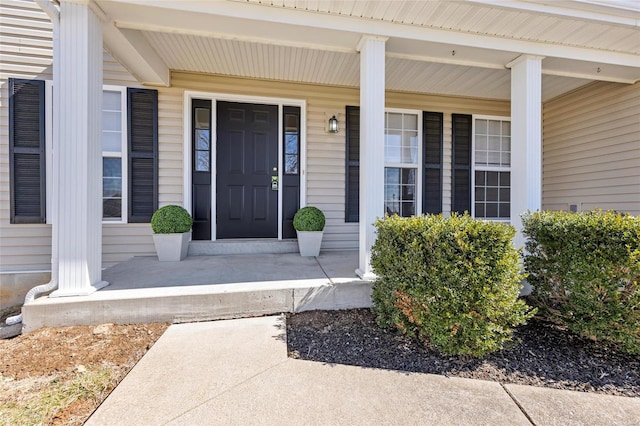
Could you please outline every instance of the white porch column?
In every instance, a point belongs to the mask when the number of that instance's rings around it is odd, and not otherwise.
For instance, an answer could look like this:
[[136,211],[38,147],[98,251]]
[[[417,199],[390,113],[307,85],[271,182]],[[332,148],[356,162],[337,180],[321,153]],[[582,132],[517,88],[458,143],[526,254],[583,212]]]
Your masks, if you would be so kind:
[[355,271],[361,278],[366,279],[374,278],[370,263],[370,252],[375,239],[374,221],[384,215],[384,135],[385,83],[385,45],[387,38],[370,36],[363,36],[358,45],[360,53],[360,154],[359,255],[359,268]]
[[89,294],[108,284],[101,280],[102,242],[101,208],[102,185],[101,134],[102,130],[101,117],[103,73],[103,47],[101,23],[93,11],[90,0],[62,0],[60,4],[59,55],[54,59],[57,63],[54,85],[54,107],[58,113],[54,127],[58,126],[58,146],[54,147],[54,158],[58,172],[57,203],[54,227],[57,227],[58,281],[59,288],[51,296],[68,296]]
[[537,56],[523,55],[507,65],[511,70],[511,192],[511,222],[518,230],[514,243],[518,247],[523,247],[525,240],[522,232],[522,223],[520,215],[528,210],[532,211],[541,210],[542,188],[542,126],[541,75],[542,57]]

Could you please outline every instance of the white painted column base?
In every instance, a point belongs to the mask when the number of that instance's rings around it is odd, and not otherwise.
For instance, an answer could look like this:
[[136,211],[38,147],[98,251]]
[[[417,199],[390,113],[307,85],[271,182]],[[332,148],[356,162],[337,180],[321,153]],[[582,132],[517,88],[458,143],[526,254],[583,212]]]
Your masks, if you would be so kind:
[[365,272],[359,268],[355,270],[356,275],[363,280],[368,281],[373,281],[377,279],[377,275],[370,271],[371,272]]
[[357,46],[360,53],[360,180],[359,221],[359,268],[354,272],[363,279],[374,279],[375,275],[372,270],[370,262],[371,249],[376,239],[374,223],[376,219],[384,217],[384,133],[385,111],[385,45],[387,38],[370,36],[363,36]]
[[48,296],[54,298],[57,297],[82,296],[87,296],[109,285],[108,281],[101,281],[92,285],[83,287],[80,289],[64,289],[64,288],[56,290]]

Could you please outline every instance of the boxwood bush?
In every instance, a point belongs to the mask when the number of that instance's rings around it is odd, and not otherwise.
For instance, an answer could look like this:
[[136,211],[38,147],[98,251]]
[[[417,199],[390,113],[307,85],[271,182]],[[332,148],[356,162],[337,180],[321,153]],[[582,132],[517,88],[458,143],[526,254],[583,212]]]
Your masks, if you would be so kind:
[[322,211],[316,207],[311,206],[307,206],[298,210],[294,216],[293,223],[294,229],[298,231],[323,231],[325,224],[325,217]]
[[151,220],[152,231],[157,234],[183,233],[191,231],[193,221],[190,215],[183,207],[175,205],[167,205],[157,210],[154,213]]
[[377,239],[372,249],[371,264],[378,277],[373,286],[374,309],[379,324],[384,327],[393,326],[432,345],[444,354],[479,356],[501,349],[505,343],[511,340],[514,327],[523,323],[534,314],[523,301],[518,299],[522,278],[519,253],[511,244],[516,230],[508,224],[474,220],[468,215],[445,218],[439,214],[411,218],[389,217],[376,221]]
[[575,213],[546,211],[523,215],[524,232],[528,237],[524,262],[529,275],[528,280],[534,287],[532,300],[546,317],[567,327],[573,332],[580,335],[612,344],[629,353],[640,354],[640,218],[611,212],[598,211]]

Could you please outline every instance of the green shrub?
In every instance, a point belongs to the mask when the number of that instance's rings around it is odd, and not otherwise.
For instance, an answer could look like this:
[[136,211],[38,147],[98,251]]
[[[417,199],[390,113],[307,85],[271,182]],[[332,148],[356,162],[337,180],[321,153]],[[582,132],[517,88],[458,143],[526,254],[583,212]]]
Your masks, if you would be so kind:
[[294,216],[293,223],[294,228],[298,231],[323,231],[325,224],[325,217],[321,210],[312,206],[307,206],[298,210]]
[[193,223],[191,216],[183,207],[175,205],[167,205],[157,210],[153,215],[151,221],[152,231],[157,234],[182,233],[190,231]]
[[508,224],[474,220],[467,215],[447,217],[429,215],[410,218],[388,217],[375,223],[378,235],[372,250],[371,264],[378,277],[373,288],[374,310],[377,314],[378,323],[383,327],[396,326],[403,332],[429,343],[445,354],[480,356],[501,349],[504,343],[511,340],[513,327],[525,322],[534,314],[523,301],[518,299],[523,277],[520,273],[519,255],[512,242],[516,230]]
[[623,351],[640,355],[640,218],[610,212],[594,211],[579,213],[557,212],[537,212],[523,216],[524,232],[529,238],[526,245],[525,267],[529,274],[529,281],[534,287],[532,300],[540,307],[541,312],[551,320],[561,323],[577,334],[616,345]]

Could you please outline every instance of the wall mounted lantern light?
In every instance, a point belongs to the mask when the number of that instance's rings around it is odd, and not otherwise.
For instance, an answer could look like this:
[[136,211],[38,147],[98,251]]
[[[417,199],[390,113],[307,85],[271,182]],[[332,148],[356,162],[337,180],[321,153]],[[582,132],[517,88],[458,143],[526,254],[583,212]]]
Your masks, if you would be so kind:
[[328,132],[333,133],[338,133],[339,129],[338,125],[338,121],[335,115],[333,115],[328,121]]

